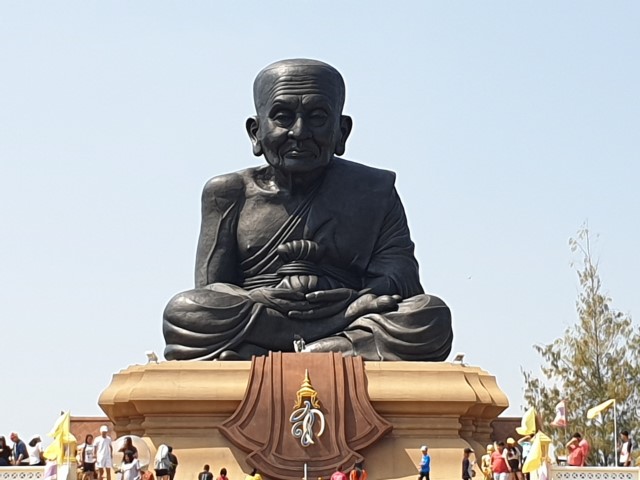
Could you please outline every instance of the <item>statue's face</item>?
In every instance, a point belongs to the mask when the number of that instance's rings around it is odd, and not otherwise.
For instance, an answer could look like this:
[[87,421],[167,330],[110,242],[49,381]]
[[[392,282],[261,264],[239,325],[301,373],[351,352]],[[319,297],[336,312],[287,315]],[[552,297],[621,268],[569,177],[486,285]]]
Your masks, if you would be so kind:
[[328,165],[334,153],[342,154],[350,128],[350,119],[348,119],[349,128],[344,129],[345,119],[341,114],[340,94],[334,81],[321,70],[308,67],[283,67],[263,80],[256,101],[259,111],[253,133],[248,123],[249,132],[254,142],[254,153],[258,144],[269,164],[286,172],[309,172]]

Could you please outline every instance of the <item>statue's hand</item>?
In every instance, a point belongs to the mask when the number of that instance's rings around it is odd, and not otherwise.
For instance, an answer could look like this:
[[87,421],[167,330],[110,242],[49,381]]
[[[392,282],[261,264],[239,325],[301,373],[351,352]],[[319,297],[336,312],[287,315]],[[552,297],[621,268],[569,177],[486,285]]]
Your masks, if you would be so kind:
[[367,293],[358,298],[349,305],[346,312],[346,318],[349,320],[353,320],[364,315],[371,313],[384,313],[394,311],[398,309],[398,303],[402,301],[402,297],[398,295],[388,295],[376,296],[375,294]]
[[305,297],[311,308],[301,309],[292,309],[288,314],[289,318],[304,320],[326,318],[342,311],[360,294],[357,291],[346,288],[337,288],[339,289],[317,291],[306,294]]
[[250,291],[249,295],[252,300],[256,302],[264,305],[286,315],[292,310],[300,311],[312,308],[312,306],[305,297],[305,292],[291,290],[287,288],[276,288],[267,287],[260,288]]

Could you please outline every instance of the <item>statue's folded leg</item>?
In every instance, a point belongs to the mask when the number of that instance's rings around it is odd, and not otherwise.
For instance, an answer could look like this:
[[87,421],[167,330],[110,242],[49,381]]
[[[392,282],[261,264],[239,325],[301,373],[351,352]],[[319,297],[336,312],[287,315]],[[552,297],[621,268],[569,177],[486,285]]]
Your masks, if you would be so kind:
[[261,307],[253,302],[245,290],[237,286],[225,284],[213,284],[206,287],[187,291],[176,295],[169,303],[164,311],[163,329],[166,345],[164,355],[167,360],[209,360],[217,358],[225,351],[232,350],[244,337],[259,315]]
[[434,296],[423,294],[412,297],[401,302],[397,311],[383,314],[367,314],[357,319],[339,334],[308,344],[306,350],[311,351],[340,351],[347,355],[360,355],[366,360],[376,361],[387,360],[422,361],[441,361],[446,359],[450,352],[453,337],[450,310],[442,300]]

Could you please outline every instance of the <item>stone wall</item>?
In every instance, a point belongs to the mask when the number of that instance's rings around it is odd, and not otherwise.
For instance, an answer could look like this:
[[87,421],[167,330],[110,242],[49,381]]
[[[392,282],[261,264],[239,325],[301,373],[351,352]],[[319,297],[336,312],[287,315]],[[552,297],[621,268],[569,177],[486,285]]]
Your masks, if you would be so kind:
[[71,432],[76,438],[79,445],[83,443],[87,434],[91,434],[95,437],[100,435],[99,430],[100,426],[107,425],[110,430],[109,435],[114,441],[117,437],[117,436],[112,423],[107,417],[91,416],[71,416],[70,426]]
[[491,439],[494,441],[506,441],[507,438],[512,437],[516,439],[521,436],[516,433],[515,428],[521,425],[521,417],[499,417],[493,421],[491,425],[492,430]]

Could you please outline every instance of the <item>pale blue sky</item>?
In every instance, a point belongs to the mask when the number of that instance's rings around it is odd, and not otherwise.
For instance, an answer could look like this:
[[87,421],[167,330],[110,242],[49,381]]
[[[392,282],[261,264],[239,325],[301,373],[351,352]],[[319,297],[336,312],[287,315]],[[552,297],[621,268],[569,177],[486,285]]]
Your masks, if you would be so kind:
[[251,84],[258,70],[277,59],[295,57],[319,58],[339,68],[347,83],[346,111],[356,123],[344,157],[398,172],[398,188],[408,214],[426,289],[443,297],[454,311],[454,352],[466,352],[468,361],[493,373],[513,403],[508,413],[519,414],[522,402],[521,368],[536,369],[540,361],[530,345],[553,340],[575,319],[576,280],[566,239],[586,220],[601,237],[596,246],[604,284],[619,309],[639,316],[640,156],[640,2],[551,1],[326,2],[314,1],[108,1],[42,2],[5,0],[0,5],[0,309],[0,354],[5,366],[0,415],[0,435],[17,429],[24,437],[47,432],[61,408],[78,415],[101,414],[96,400],[115,372],[133,363],[145,363],[144,350],[162,352],[161,313],[170,296],[192,286],[201,187],[209,177],[257,164],[244,129],[245,118],[252,114]]

